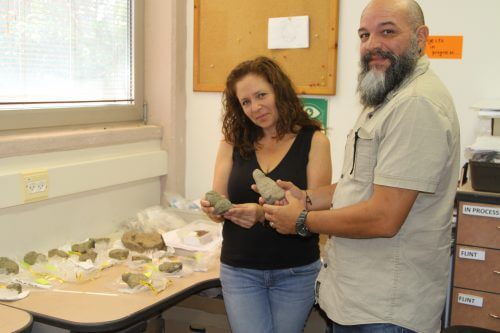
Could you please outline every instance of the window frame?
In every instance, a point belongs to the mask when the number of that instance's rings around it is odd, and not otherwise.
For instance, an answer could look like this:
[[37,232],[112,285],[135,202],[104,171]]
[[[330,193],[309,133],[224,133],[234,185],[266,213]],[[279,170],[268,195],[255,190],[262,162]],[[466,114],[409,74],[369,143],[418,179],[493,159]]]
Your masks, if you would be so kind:
[[0,131],[51,127],[56,126],[81,125],[143,120],[144,84],[144,1],[140,0],[132,0],[133,12],[133,33],[132,37],[133,51],[133,61],[134,99],[134,103],[130,105],[77,106],[73,107],[64,107],[56,108],[50,107],[25,108],[0,110]]

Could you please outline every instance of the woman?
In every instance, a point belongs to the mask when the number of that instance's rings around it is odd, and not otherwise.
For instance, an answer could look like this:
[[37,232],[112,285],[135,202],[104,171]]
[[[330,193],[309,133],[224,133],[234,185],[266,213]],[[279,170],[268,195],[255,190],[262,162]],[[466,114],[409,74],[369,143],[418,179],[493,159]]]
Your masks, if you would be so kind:
[[228,76],[223,97],[224,112],[222,129],[223,139],[220,144],[216,160],[213,184],[213,190],[227,197],[235,206],[222,216],[215,215],[208,201],[202,200],[203,209],[212,220],[219,222],[224,221],[220,276],[226,310],[233,333],[302,332],[314,301],[314,283],[320,267],[318,236],[280,235],[265,222],[263,208],[258,204],[259,195],[250,188],[254,182],[252,175],[254,169],[261,169],[269,178],[288,180],[304,189],[331,184],[331,165],[329,141],[321,131],[321,124],[309,118],[294,90],[291,81],[275,62],[264,56],[239,64]]

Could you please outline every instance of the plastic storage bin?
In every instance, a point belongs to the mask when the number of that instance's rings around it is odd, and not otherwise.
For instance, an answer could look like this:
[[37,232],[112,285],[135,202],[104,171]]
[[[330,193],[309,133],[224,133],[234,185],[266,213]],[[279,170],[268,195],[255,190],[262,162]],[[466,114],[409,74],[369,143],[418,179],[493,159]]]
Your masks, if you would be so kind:
[[481,191],[492,192],[500,193],[500,164],[496,163],[482,162],[470,161],[470,175],[472,188],[477,191]]

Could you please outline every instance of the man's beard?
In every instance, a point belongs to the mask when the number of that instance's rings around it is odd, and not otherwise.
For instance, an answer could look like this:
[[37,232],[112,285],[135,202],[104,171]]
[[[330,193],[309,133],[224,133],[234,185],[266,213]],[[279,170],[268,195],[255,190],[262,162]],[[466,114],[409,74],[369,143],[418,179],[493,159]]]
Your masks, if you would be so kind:
[[[364,107],[376,107],[383,103],[388,93],[396,89],[406,78],[412,74],[420,55],[416,38],[413,38],[409,49],[402,55],[398,56],[391,52],[376,49],[365,54],[362,58],[360,63],[361,67],[361,71],[358,77],[358,84],[357,91],[360,93],[361,103]],[[369,65],[370,59],[375,55],[389,59],[390,64],[385,72],[374,69],[370,69]]]

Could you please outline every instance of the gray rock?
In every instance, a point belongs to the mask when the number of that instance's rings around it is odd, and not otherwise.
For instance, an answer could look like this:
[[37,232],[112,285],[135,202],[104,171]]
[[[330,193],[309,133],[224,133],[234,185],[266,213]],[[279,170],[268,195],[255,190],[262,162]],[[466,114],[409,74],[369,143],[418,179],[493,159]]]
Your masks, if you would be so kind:
[[143,282],[149,283],[149,278],[143,274],[137,273],[123,273],[122,276],[122,281],[123,281],[131,288],[133,288],[139,285]]
[[110,258],[111,258],[119,260],[123,260],[127,259],[129,254],[129,250],[125,249],[114,249],[110,251],[109,252],[108,254]]
[[137,261],[152,262],[152,259],[146,256],[140,255],[134,255],[136,256],[132,256],[131,260],[133,261]]
[[215,191],[211,190],[213,191],[208,191],[205,195],[205,199],[210,202],[210,203],[214,208],[214,213],[218,215],[224,214],[227,211],[232,208],[232,203],[227,199],[225,198]]
[[52,249],[48,251],[48,258],[57,256],[63,258],[67,258],[70,256],[67,253],[61,250],[57,249]]
[[91,249],[85,252],[80,254],[79,259],[81,262],[85,261],[89,259],[93,262],[94,262],[97,256],[97,253]]
[[8,274],[15,274],[19,273],[19,266],[17,263],[10,259],[6,257],[0,257],[0,273],[5,272]]
[[38,262],[45,262],[47,261],[47,257],[43,254],[33,251],[29,251],[24,257],[24,262],[25,262],[30,265],[33,265]]
[[172,273],[177,272],[181,270],[183,266],[181,262],[165,262],[161,264],[160,264],[158,268],[159,270],[160,271],[168,273]]
[[89,239],[88,241],[81,243],[72,245],[71,249],[73,252],[84,253],[90,250],[91,249],[95,248],[95,240],[93,239]]
[[145,252],[147,250],[162,250],[166,247],[160,234],[156,232],[147,233],[132,231],[128,231],[123,234],[121,240],[123,244],[127,249],[141,253]]
[[260,194],[264,200],[268,204],[273,204],[275,201],[283,199],[285,196],[285,191],[277,185],[275,181],[268,177],[259,169],[255,169],[253,172],[253,177],[255,181],[256,186]]
[[12,283],[8,284],[6,288],[9,289],[16,290],[18,293],[19,295],[22,291],[22,285],[18,283]]

